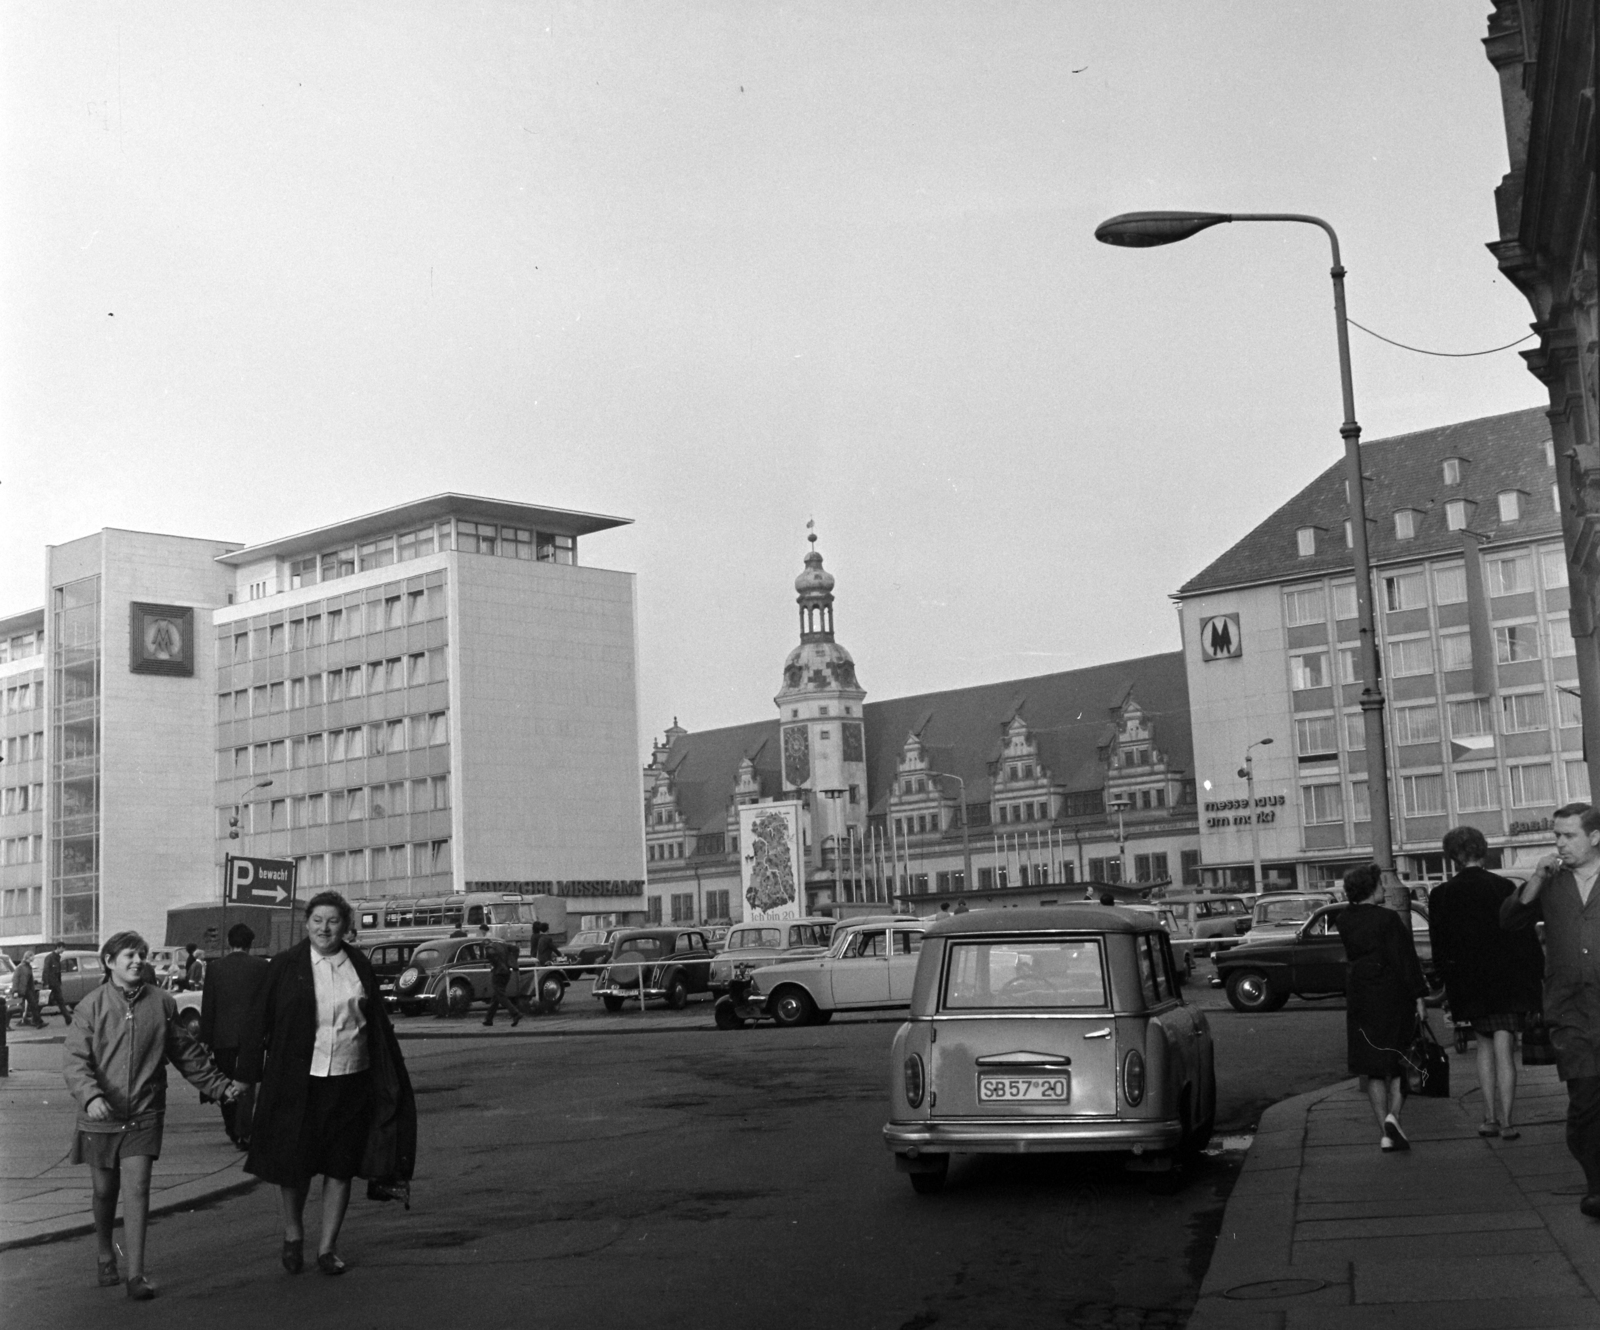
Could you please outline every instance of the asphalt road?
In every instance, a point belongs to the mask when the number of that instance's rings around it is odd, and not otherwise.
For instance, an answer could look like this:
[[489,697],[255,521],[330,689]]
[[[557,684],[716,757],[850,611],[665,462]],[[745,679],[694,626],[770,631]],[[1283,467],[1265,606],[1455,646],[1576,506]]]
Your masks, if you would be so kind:
[[[1160,1195],[1115,1163],[1080,1158],[959,1160],[943,1195],[918,1198],[880,1143],[892,1023],[835,1023],[828,1028],[407,1042],[406,1051],[420,1097],[423,1149],[411,1212],[357,1200],[340,1247],[353,1267],[343,1279],[280,1271],[276,1195],[266,1187],[152,1224],[150,1272],[162,1296],[146,1306],[93,1286],[93,1240],[79,1239],[0,1254],[0,1324],[22,1327],[152,1324],[174,1327],[497,1327],[522,1322],[580,1327],[841,1328],[1179,1326],[1195,1296],[1241,1155],[1224,1151],[1195,1164],[1175,1194]],[[1220,992],[1195,987],[1218,1039],[1221,1122],[1248,1127],[1266,1102],[1342,1077],[1342,1012],[1295,1003],[1280,1013],[1245,1018],[1228,1010]]]

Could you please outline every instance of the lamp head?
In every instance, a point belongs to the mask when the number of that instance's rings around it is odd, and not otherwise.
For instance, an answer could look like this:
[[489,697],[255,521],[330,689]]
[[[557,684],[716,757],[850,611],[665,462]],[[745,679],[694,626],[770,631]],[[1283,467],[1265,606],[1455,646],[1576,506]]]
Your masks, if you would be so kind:
[[1095,238],[1103,243],[1126,247],[1153,247],[1177,242],[1188,238],[1209,227],[1233,220],[1230,214],[1162,211],[1122,213],[1101,223],[1095,230]]

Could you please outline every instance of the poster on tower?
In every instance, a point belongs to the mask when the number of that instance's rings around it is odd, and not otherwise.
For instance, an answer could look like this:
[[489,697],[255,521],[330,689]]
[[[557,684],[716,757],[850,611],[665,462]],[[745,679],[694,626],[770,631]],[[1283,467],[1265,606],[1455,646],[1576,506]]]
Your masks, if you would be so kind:
[[800,825],[802,805],[798,800],[747,805],[740,808],[740,840],[745,921],[756,921],[799,918],[803,912],[801,893],[804,867]]

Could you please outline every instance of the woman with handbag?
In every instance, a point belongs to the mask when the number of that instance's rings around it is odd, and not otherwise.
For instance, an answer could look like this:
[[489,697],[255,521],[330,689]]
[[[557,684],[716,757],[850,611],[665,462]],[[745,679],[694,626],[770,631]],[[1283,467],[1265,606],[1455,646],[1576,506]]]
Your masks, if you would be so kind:
[[1360,1077],[1380,1128],[1380,1148],[1386,1152],[1409,1150],[1410,1144],[1399,1123],[1403,1102],[1403,1060],[1419,1023],[1426,1020],[1426,985],[1406,917],[1373,902],[1382,882],[1382,870],[1376,863],[1353,869],[1343,881],[1349,905],[1339,914],[1336,926],[1345,946],[1347,961],[1347,1059],[1349,1072]]
[[1513,1118],[1517,1078],[1514,1043],[1540,1008],[1544,956],[1532,931],[1508,932],[1499,927],[1499,912],[1515,886],[1485,868],[1489,848],[1482,833],[1469,825],[1452,829],[1443,839],[1444,854],[1460,867],[1456,875],[1430,893],[1429,908],[1433,964],[1444,981],[1452,1019],[1470,1024],[1477,1039],[1477,1072],[1484,1102],[1484,1120],[1478,1129],[1480,1136],[1514,1140],[1520,1135]]

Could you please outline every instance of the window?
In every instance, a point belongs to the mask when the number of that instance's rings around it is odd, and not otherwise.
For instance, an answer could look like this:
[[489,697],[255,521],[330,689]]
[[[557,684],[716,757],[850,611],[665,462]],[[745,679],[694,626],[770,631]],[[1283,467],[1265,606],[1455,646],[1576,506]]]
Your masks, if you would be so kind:
[[426,610],[426,601],[425,592],[420,590],[406,593],[406,614],[407,622],[413,624],[423,622]]
[[1501,698],[1503,732],[1508,733],[1544,730],[1548,728],[1548,713],[1545,695],[1541,692],[1508,695]]
[[1365,750],[1365,720],[1364,713],[1358,711],[1349,713],[1343,717],[1345,732],[1345,744],[1348,751],[1356,752]]
[[1343,646],[1338,648],[1336,654],[1338,677],[1338,682],[1342,684],[1352,684],[1358,681],[1358,648],[1354,646]]
[[1448,486],[1460,485],[1462,478],[1462,460],[1458,458],[1445,458],[1442,464],[1443,483]]
[[338,578],[352,575],[356,570],[356,551],[353,546],[339,550],[324,552],[321,556],[321,581],[326,582]]
[[1464,603],[1467,597],[1465,567],[1461,563],[1441,566],[1437,566],[1433,569],[1435,597],[1436,603],[1442,605]]
[[1448,501],[1445,506],[1446,524],[1449,531],[1457,531],[1465,529],[1468,523],[1468,503],[1464,500],[1457,499]]
[[363,543],[359,547],[359,566],[363,570],[388,566],[395,562],[394,538],[387,536]]
[[[1200,852],[1196,850],[1181,850],[1180,855],[1180,870],[1183,885],[1198,885],[1200,878]],[[1071,874],[1072,864],[1068,862],[1068,881],[1072,880]]]
[[302,676],[291,680],[289,686],[289,704],[291,708],[303,708],[306,704],[306,681]]
[[1332,589],[1333,595],[1333,612],[1336,619],[1353,619],[1357,617],[1356,589],[1353,582],[1335,584]]
[[1386,609],[1391,612],[1422,608],[1427,605],[1427,587],[1425,574],[1419,571],[1384,577],[1383,582]]
[[306,623],[306,640],[308,646],[317,646],[323,643],[324,622],[321,614],[308,616]]
[[1301,527],[1296,530],[1297,551],[1298,557],[1310,557],[1316,553],[1316,530],[1312,527]]
[[1442,775],[1427,775],[1404,776],[1401,781],[1406,815],[1415,816],[1438,814],[1444,812],[1444,788]]
[[1519,520],[1521,491],[1509,490],[1500,492],[1497,497],[1498,501],[1499,517],[1502,522],[1513,522]]
[[418,685],[428,683],[427,658],[426,653],[414,653],[406,658],[406,677],[405,682],[409,685]]
[[1555,658],[1575,655],[1575,644],[1571,633],[1569,616],[1564,615],[1551,617],[1548,621],[1550,644],[1550,657]]
[[252,715],[265,715],[268,710],[268,688],[264,685],[260,685],[251,689]]
[[456,536],[457,550],[461,552],[494,555],[496,551],[498,532],[497,526],[490,524],[482,524],[458,520],[456,524]]
[[1353,549],[1353,528],[1350,520],[1346,519],[1343,524],[1344,541],[1346,549]]
[[307,558],[291,561],[289,568],[289,589],[297,589],[306,585],[314,585],[317,581],[318,559],[315,555]]
[[1343,805],[1341,787],[1336,783],[1301,785],[1303,819],[1306,825],[1335,823],[1343,821]]
[[1437,741],[1440,736],[1440,719],[1437,706],[1430,705],[1398,707],[1394,712],[1396,741],[1401,744],[1411,744]]
[[325,735],[321,733],[307,735],[307,765],[320,765],[326,760],[326,742]]
[[247,632],[242,632],[234,635],[233,640],[233,662],[237,664],[249,661],[249,636]]
[[1554,803],[1553,771],[1547,761],[1535,764],[1514,765],[1507,768],[1510,779],[1511,802],[1514,807],[1534,807]]
[[268,709],[272,712],[278,712],[283,710],[285,706],[285,685],[281,681],[268,685]]
[[428,718],[428,744],[442,744],[448,742],[448,733],[446,712],[431,713]]
[[1397,539],[1404,540],[1414,539],[1416,532],[1416,510],[1402,509],[1395,512],[1394,517],[1395,534]]
[[1497,664],[1506,664],[1538,659],[1540,654],[1537,624],[1514,625],[1493,629]]
[[432,777],[430,782],[433,810],[445,810],[450,807],[449,776],[446,774]]
[[1470,633],[1461,633],[1442,634],[1439,639],[1441,662],[1441,668],[1446,671],[1471,669],[1472,661]]
[[1390,647],[1390,673],[1396,677],[1429,674],[1433,670],[1432,644],[1428,637],[1391,642]]
[[1284,597],[1286,621],[1290,626],[1324,622],[1326,615],[1324,594],[1320,586],[1287,590]]
[[575,537],[568,535],[539,532],[537,538],[537,561],[570,565],[575,563]]
[[1371,817],[1368,784],[1365,780],[1351,782],[1350,788],[1350,803],[1352,820],[1357,823],[1370,821]]
[[449,872],[451,867],[450,852],[450,841],[446,839],[433,841],[430,847],[431,853],[432,871],[436,873]]
[[323,704],[325,692],[323,676],[319,673],[307,677],[307,704],[313,706]]
[[383,603],[384,625],[385,629],[396,629],[403,626],[403,601],[401,596],[393,596],[385,599]]
[[345,696],[349,698],[355,698],[363,695],[364,674],[361,666],[350,666],[344,672],[344,686]]
[[365,688],[368,695],[381,693],[384,689],[385,683],[385,670],[382,662],[370,662],[365,669]]
[[1488,810],[1497,808],[1499,803],[1496,775],[1493,769],[1470,770],[1455,772],[1457,803],[1459,811],[1463,812]]
[[1568,799],[1574,801],[1591,802],[1589,773],[1586,762],[1579,760],[1577,761],[1566,761],[1564,765],[1567,785]]
[[432,554],[435,548],[434,528],[432,526],[400,534],[397,540],[397,553],[398,561],[406,561]]
[[1522,593],[1532,589],[1532,570],[1530,557],[1526,552],[1487,560],[1489,595],[1496,596]]
[[341,640],[344,635],[343,609],[330,609],[325,616],[327,627],[327,641],[331,642]]
[[1290,661],[1292,690],[1302,690],[1321,687],[1328,685],[1326,650],[1292,655]]
[[1568,567],[1564,551],[1561,547],[1548,547],[1540,550],[1540,558],[1545,588],[1558,588],[1568,585]]
[[1337,717],[1297,718],[1295,722],[1296,744],[1297,753],[1302,757],[1310,755],[1336,755],[1338,750],[1337,733]]
[[1579,697],[1567,690],[1558,688],[1557,692],[1558,710],[1558,723],[1562,728],[1578,726],[1582,724],[1581,702]]
[[257,774],[266,774],[268,770],[269,746],[265,742],[252,746],[252,773]]
[[1473,699],[1449,703],[1449,718],[1452,737],[1461,738],[1493,735],[1492,717],[1489,700],[1485,699]]

